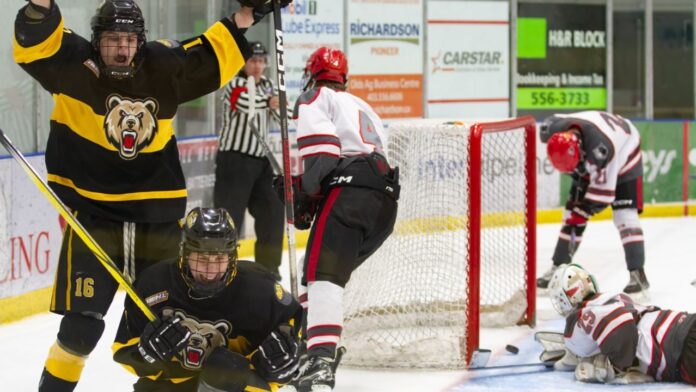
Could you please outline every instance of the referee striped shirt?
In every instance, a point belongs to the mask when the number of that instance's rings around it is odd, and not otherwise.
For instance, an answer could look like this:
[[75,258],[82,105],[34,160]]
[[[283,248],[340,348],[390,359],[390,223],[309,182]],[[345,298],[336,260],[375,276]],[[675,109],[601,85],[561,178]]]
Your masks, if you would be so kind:
[[[247,84],[247,76],[241,71],[232,81],[225,86],[223,94],[223,111],[222,128],[219,139],[219,151],[234,151],[256,157],[264,157],[264,148],[248,125],[249,117],[248,113],[250,105]],[[268,128],[272,119],[276,121],[280,120],[276,111],[270,110],[268,103],[270,98],[278,93],[270,80],[263,76],[256,84],[255,114],[252,120],[263,137],[268,138]]]

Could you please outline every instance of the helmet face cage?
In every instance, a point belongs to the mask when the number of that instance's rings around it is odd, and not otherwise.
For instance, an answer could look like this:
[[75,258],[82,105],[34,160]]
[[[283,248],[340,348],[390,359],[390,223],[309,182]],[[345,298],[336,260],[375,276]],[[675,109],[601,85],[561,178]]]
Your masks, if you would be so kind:
[[549,283],[549,292],[551,301],[554,308],[557,312],[565,317],[571,313],[585,298],[597,292],[597,286],[594,277],[577,264],[568,264],[557,269]]
[[190,290],[190,294],[197,299],[213,297],[222,291],[232,280],[236,273],[237,249],[237,233],[231,217],[225,209],[201,208],[195,208],[187,215],[181,244],[179,265],[183,278]]
[[[144,17],[138,5],[132,0],[105,0],[98,9],[96,15],[91,19],[92,35],[92,44],[96,51],[99,64],[102,70],[107,76],[118,79],[132,78],[139,68],[144,57],[142,49],[146,42]],[[104,59],[102,49],[110,45],[120,45],[116,43],[102,42],[102,37],[105,32],[124,33],[134,33],[137,39],[137,43],[134,48],[135,53],[130,53],[130,47],[127,56],[113,54],[114,59]],[[115,58],[122,62],[133,56],[132,60],[129,64],[121,65],[113,65]]]

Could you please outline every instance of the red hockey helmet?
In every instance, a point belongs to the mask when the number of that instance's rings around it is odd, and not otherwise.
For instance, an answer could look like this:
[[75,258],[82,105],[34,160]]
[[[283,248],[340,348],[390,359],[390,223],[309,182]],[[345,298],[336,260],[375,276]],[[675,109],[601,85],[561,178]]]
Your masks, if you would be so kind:
[[309,76],[315,81],[326,80],[337,82],[343,84],[347,83],[348,65],[347,58],[341,50],[327,47],[320,47],[310,56],[307,62],[305,72]]
[[553,166],[562,173],[571,173],[577,166],[580,160],[580,140],[577,134],[570,131],[555,133],[549,139],[547,143],[547,154]]

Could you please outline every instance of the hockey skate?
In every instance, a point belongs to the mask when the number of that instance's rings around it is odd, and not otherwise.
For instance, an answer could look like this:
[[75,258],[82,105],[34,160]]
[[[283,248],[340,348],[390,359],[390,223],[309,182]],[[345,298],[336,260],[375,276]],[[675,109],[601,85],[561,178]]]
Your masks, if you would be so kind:
[[650,286],[648,282],[643,268],[639,268],[634,270],[630,271],[630,278],[628,283],[622,291],[627,294],[632,294],[642,292],[647,290]]
[[335,373],[342,357],[346,350],[345,347],[338,347],[335,359],[317,356],[310,356],[305,364],[300,368],[299,375],[289,385],[299,392],[330,392],[333,388],[335,384]]
[[555,272],[560,266],[561,265],[557,265],[553,264],[542,276],[538,278],[536,282],[537,286],[537,288],[543,289],[547,289],[550,281],[553,276]]

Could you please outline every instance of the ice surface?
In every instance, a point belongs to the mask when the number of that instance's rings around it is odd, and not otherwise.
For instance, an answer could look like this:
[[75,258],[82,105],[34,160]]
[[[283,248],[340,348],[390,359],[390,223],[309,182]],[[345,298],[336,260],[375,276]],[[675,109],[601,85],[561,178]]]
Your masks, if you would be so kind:
[[[483,391],[587,391],[591,390],[622,391],[664,390],[692,390],[688,385],[660,383],[622,387],[584,384],[574,381],[571,373],[548,372],[532,367],[512,370],[456,371],[368,371],[339,368],[335,392],[364,392]],[[689,284],[696,276],[696,218],[642,219],[646,242],[646,272],[651,285],[650,293],[651,303],[667,308],[696,312],[696,289]],[[2,381],[0,389],[4,391],[35,391],[48,347],[53,343],[60,320],[59,316],[46,313],[0,327],[0,373]],[[611,221],[590,222],[583,238],[583,242],[574,259],[596,275],[600,288],[604,291],[620,291],[628,280],[619,236]],[[132,390],[133,376],[111,360],[111,343],[117,327],[124,295],[121,291],[106,318],[107,325],[104,336],[88,361],[77,391],[119,392]],[[481,331],[481,347],[494,350],[490,365],[536,362],[541,349],[532,339],[534,331],[526,326]],[[559,225],[543,225],[538,227],[538,275],[549,267]],[[555,314],[546,296],[539,294],[536,330],[562,330],[562,320]],[[521,350],[516,356],[504,350],[506,344],[513,344]]]

